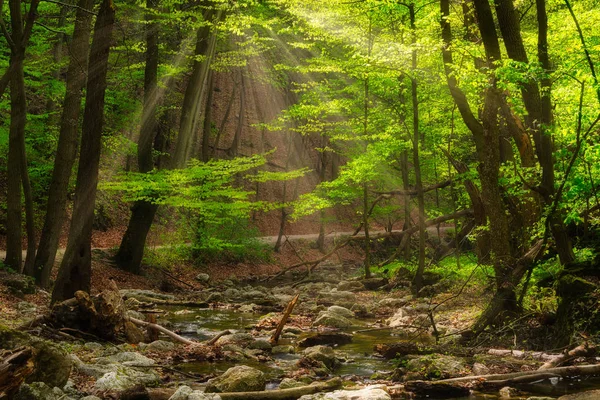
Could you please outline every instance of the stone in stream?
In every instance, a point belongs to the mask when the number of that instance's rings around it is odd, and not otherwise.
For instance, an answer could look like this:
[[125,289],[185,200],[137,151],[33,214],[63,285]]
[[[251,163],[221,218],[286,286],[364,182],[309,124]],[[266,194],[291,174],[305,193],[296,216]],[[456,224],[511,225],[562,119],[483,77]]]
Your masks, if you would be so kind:
[[407,304],[409,300],[405,298],[384,298],[379,301],[378,304],[380,307],[397,308],[401,307]]
[[145,387],[150,386],[155,386],[159,384],[160,379],[157,373],[153,370],[145,371],[141,371],[133,368],[121,367],[117,366],[114,371],[106,373],[102,377],[98,379],[94,385],[94,389],[101,391],[124,391],[135,387],[141,385]]
[[245,347],[247,346],[255,340],[251,334],[240,332],[221,336],[217,341],[216,344],[221,346],[229,344],[233,344]]
[[319,345],[338,345],[347,344],[352,342],[352,335],[347,333],[339,332],[324,332],[320,333],[317,333],[310,336],[304,338],[296,344],[300,347],[311,347]]
[[175,347],[175,343],[163,340],[157,340],[148,344],[145,349],[146,351],[159,352],[165,352],[173,350]]
[[341,316],[347,318],[352,318],[354,317],[354,313],[350,310],[344,307],[339,306],[335,305],[331,305],[326,311],[332,314]]
[[252,367],[242,365],[230,368],[223,374],[216,378],[209,380],[206,389],[206,393],[235,392],[260,391],[265,390],[266,381],[264,373]]
[[507,386],[502,388],[501,388],[498,393],[499,393],[500,399],[509,399],[517,397],[519,397],[521,393],[518,389],[511,387]]
[[279,387],[279,389],[285,389],[306,386],[306,384],[290,378],[285,378],[280,382]]
[[387,388],[382,385],[374,385],[358,390],[338,390],[328,393],[320,393],[302,396],[297,400],[391,400],[392,398],[386,390]]
[[295,350],[294,346],[288,345],[280,345],[278,346],[274,346],[271,351],[273,355],[278,354],[294,354]]
[[408,379],[418,379],[424,377],[434,379],[442,379],[454,377],[461,375],[465,375],[467,368],[465,361],[461,358],[447,355],[437,354],[430,354],[428,355],[418,356],[409,360],[406,365],[406,369],[409,373],[406,378]]
[[322,326],[334,328],[338,328],[342,329],[344,328],[348,328],[352,326],[352,322],[346,318],[340,315],[334,314],[327,311],[321,313],[317,319],[313,322],[312,326]]
[[138,300],[142,302],[152,302],[156,300],[161,300],[172,301],[176,300],[176,296],[160,293],[154,292],[150,290],[132,289],[121,289],[119,292],[122,297],[129,298],[133,298]]
[[[329,370],[333,370],[339,363],[338,359],[335,356],[334,350],[331,347],[319,345],[317,346],[310,347],[304,350],[304,355],[303,359],[310,361],[319,362],[323,364],[323,366]],[[300,360],[301,365],[303,360]]]

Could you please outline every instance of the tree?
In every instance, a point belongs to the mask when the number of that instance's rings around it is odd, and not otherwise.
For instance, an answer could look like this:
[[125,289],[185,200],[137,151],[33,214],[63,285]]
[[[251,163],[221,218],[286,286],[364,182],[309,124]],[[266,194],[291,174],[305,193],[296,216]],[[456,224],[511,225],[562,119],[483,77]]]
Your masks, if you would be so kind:
[[79,131],[80,107],[82,95],[82,90],[85,86],[91,29],[93,0],[78,0],[73,35],[70,45],[70,60],[66,75],[66,91],[63,104],[63,111],[60,123],[60,131],[46,209],[46,213],[34,265],[34,274],[37,284],[44,288],[48,287],[50,283],[50,275],[53,267],[62,228],[65,218],[68,189],[73,167],[77,154],[79,138]]
[[104,118],[104,104],[107,81],[108,62],[115,16],[115,9],[112,0],[102,0],[95,25],[92,43],[90,51],[86,100],[84,112],[80,155],[73,213],[67,246],[58,274],[52,297],[53,302],[71,298],[77,290],[89,291],[91,282],[91,237],[98,178],[98,174]]

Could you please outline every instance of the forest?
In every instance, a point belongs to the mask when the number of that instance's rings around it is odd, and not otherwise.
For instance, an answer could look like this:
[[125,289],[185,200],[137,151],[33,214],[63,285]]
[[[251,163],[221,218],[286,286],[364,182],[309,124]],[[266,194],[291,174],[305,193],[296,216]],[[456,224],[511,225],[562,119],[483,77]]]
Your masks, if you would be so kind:
[[600,71],[600,4],[595,0],[22,0],[0,0],[0,398],[25,400],[168,399],[324,399],[600,399]]

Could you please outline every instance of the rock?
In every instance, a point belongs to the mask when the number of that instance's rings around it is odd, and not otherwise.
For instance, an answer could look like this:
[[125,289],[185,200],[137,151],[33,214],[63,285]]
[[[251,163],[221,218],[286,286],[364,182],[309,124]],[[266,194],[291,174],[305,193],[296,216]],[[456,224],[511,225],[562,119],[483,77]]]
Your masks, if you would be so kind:
[[100,351],[104,349],[104,347],[102,344],[95,342],[86,342],[83,346],[86,350],[95,351]]
[[145,315],[138,311],[134,310],[127,310],[125,314],[129,317],[135,318],[140,320],[145,321],[146,319]]
[[316,333],[301,340],[296,344],[300,347],[311,347],[319,345],[338,345],[350,343],[352,342],[352,335],[347,333],[339,332],[322,332],[320,333]]
[[216,344],[221,346],[229,344],[233,344],[238,345],[243,347],[247,346],[255,340],[253,336],[247,333],[238,332],[233,334],[227,335],[221,337],[217,340]]
[[283,328],[283,332],[286,333],[300,334],[303,333],[303,330],[297,327],[293,326],[286,326]]
[[389,279],[382,277],[374,277],[372,278],[364,279],[361,281],[364,286],[367,290],[376,290],[381,288],[389,283]]
[[117,354],[106,357],[102,357],[97,360],[98,364],[108,364],[115,363],[121,364],[127,366],[133,366],[137,365],[150,366],[155,364],[155,361],[136,352],[123,352]]
[[3,284],[8,288],[10,292],[18,297],[21,297],[25,294],[35,294],[36,288],[33,278],[20,274],[14,274],[2,274],[2,280]]
[[319,292],[320,297],[330,303],[334,304],[343,305],[348,305],[350,308],[356,301],[356,295],[349,291],[338,291],[337,289],[328,290]]
[[73,365],[71,360],[65,352],[57,346],[49,342],[39,340],[31,344],[34,349],[34,363],[35,365],[33,373],[27,378],[27,382],[42,382],[51,387],[64,387],[68,380]]
[[131,368],[124,368],[117,365],[115,371],[108,372],[96,381],[94,388],[101,391],[123,391],[141,385],[145,387],[158,385],[160,379],[157,373],[153,370],[141,371]]
[[328,312],[324,312],[311,324],[314,326],[323,326],[335,328],[348,328],[352,326],[352,324],[347,318],[334,314]]
[[264,373],[256,369],[243,365],[230,368],[223,374],[216,378],[209,380],[206,389],[206,393],[234,392],[261,391],[265,389],[266,382]]
[[383,385],[374,385],[358,390],[338,390],[328,393],[320,393],[309,395],[304,395],[297,400],[391,400],[392,398]]
[[42,382],[33,382],[33,383],[21,385],[18,392],[13,396],[14,400],[71,400],[72,398],[65,395],[62,390],[57,387],[52,388]]
[[272,354],[294,354],[295,350],[293,346],[289,345],[281,345],[277,346],[274,346],[271,351]]
[[256,305],[254,304],[243,304],[245,305],[240,306],[238,310],[239,312],[244,313],[253,313],[255,309]]
[[254,349],[266,351],[271,351],[272,347],[271,343],[267,340],[263,339],[257,339],[249,344],[248,347],[250,349]]
[[367,317],[371,316],[371,311],[370,313],[369,309],[366,304],[359,303],[355,303],[351,308],[351,311],[358,317]]
[[321,362],[327,369],[332,370],[337,366],[339,362],[335,356],[334,350],[331,347],[319,345],[305,349],[304,356],[307,360]]
[[188,386],[183,385],[185,386],[180,386],[176,391],[169,399],[170,400],[187,400],[189,395],[194,391]]
[[146,351],[161,352],[165,352],[173,350],[175,348],[175,344],[172,342],[167,341],[163,340],[157,340],[150,343],[146,346]]
[[354,313],[350,310],[344,307],[339,306],[335,305],[331,305],[326,311],[332,314],[341,316],[347,318],[352,318],[354,317]]
[[506,386],[500,389],[499,392],[500,399],[508,399],[518,397],[520,394],[519,390],[516,389],[511,387]]
[[352,292],[362,291],[366,290],[364,284],[358,281],[341,281],[337,286],[337,290],[342,291],[347,291]]
[[207,304],[208,303],[212,303],[221,302],[224,300],[224,295],[220,293],[216,292],[215,293],[211,293],[206,299]]
[[381,307],[398,308],[403,306],[407,304],[407,300],[403,298],[384,298],[379,301],[378,304]]
[[408,317],[406,312],[404,308],[399,308],[392,317],[390,317],[387,321],[388,326],[392,327],[396,327],[404,325],[407,325],[409,321],[407,317]]
[[453,377],[464,374],[466,370],[466,365],[463,359],[451,356],[438,354],[431,354],[427,355],[419,356],[408,361],[406,365],[407,371],[422,374],[424,377],[434,379],[443,379]]
[[600,398],[600,390],[590,390],[592,391],[587,391],[579,393],[571,394],[562,396],[557,399],[560,400],[596,400]]
[[81,400],[103,400],[101,399],[100,398],[96,396],[90,395],[91,396],[86,396],[80,399]]
[[[543,396],[535,396],[531,397],[529,397],[525,400],[555,400],[555,398]],[[599,394],[600,396],[600,393]]]
[[306,384],[293,379],[288,378],[284,378],[280,383],[279,385],[279,389],[285,389],[299,387],[305,386]]
[[206,284],[210,281],[210,275],[209,275],[205,273],[200,273],[194,278],[199,282]]
[[490,373],[490,372],[489,368],[485,365],[480,363],[474,363],[472,370],[474,375],[486,375]]
[[133,298],[142,302],[152,302],[156,300],[163,300],[172,301],[176,300],[175,296],[161,293],[154,292],[150,290],[132,289],[123,289],[118,292],[122,295],[121,296],[128,299]]

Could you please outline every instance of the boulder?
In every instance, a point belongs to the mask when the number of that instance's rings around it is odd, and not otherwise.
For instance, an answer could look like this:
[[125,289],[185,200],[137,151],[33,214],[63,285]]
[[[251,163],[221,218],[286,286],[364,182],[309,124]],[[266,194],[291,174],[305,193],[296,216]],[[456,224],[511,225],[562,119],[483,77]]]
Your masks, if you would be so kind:
[[344,328],[348,328],[352,326],[352,322],[346,318],[342,316],[330,313],[331,312],[325,312],[321,313],[319,317],[313,322],[313,326],[322,326],[334,328],[338,328],[342,329]]
[[344,307],[339,306],[335,305],[331,305],[326,311],[332,314],[341,316],[347,318],[352,318],[354,317],[354,313],[350,310]]
[[122,352],[106,357],[102,357],[97,359],[97,364],[120,364],[126,366],[133,366],[137,365],[150,366],[155,364],[155,361],[136,352]]
[[435,379],[443,379],[466,374],[466,365],[463,359],[447,355],[435,354],[430,354],[428,355],[419,356],[409,360],[406,365],[407,371],[420,374],[426,378]]
[[116,365],[115,370],[107,373],[97,380],[94,386],[95,390],[106,391],[116,391],[121,392],[135,387],[139,385],[146,387],[158,385],[160,379],[157,373],[152,370],[141,371],[133,368],[123,367]]
[[272,347],[271,343],[267,340],[263,339],[257,339],[249,344],[248,347],[249,349],[253,349],[265,351],[271,351]]
[[337,290],[342,291],[348,291],[353,292],[364,291],[365,287],[363,283],[359,281],[341,281],[337,286]]
[[206,389],[206,393],[235,392],[260,391],[265,390],[266,381],[264,373],[254,368],[242,365],[230,368],[223,374],[216,378],[209,380]]
[[311,361],[321,362],[327,369],[332,370],[340,363],[335,356],[334,350],[331,347],[327,346],[318,345],[305,349],[304,354],[304,358]]
[[243,347],[247,346],[255,340],[251,334],[239,332],[228,335],[224,335],[217,340],[216,344],[221,346],[229,344],[233,344],[238,345]]
[[210,275],[209,275],[205,273],[200,273],[194,278],[199,282],[205,284],[207,284],[210,280]]
[[276,346],[272,347],[271,353],[275,355],[276,354],[294,354],[295,350],[293,346],[289,345],[278,345],[280,346]]
[[44,383],[42,382],[33,382],[33,383],[21,385],[18,392],[14,395],[13,399],[16,400],[72,400],[73,398],[66,395],[62,390],[57,387],[52,388]]
[[368,386],[359,390],[338,390],[328,393],[320,393],[302,396],[298,400],[391,400],[392,398],[386,390],[386,387],[381,385],[375,385],[373,386]]
[[175,343],[163,340],[157,340],[150,343],[146,346],[146,351],[161,352],[165,352],[173,350],[175,347]]
[[352,342],[352,335],[347,333],[339,332],[320,332],[304,338],[296,344],[300,347],[311,347],[319,345],[338,345],[347,344]]
[[500,399],[509,399],[513,398],[520,397],[520,393],[518,389],[511,387],[507,386],[500,389],[499,392]]
[[485,365],[481,363],[474,363],[472,369],[473,374],[476,375],[485,375],[490,374],[490,369]]
[[6,349],[10,350],[22,346],[32,346],[34,355],[34,366],[32,374],[27,377],[27,383],[38,382],[42,382],[46,384],[50,387],[64,387],[69,377],[73,365],[71,360],[67,353],[55,344],[40,339],[29,335],[25,333],[0,326],[0,349]]
[[2,281],[4,285],[8,288],[10,292],[18,297],[22,297],[26,294],[35,294],[36,288],[34,280],[30,277],[21,274],[7,273],[2,273]]
[[221,400],[220,396],[216,394],[209,394],[202,392],[198,390],[193,390],[187,386],[180,386],[177,390],[168,400]]

